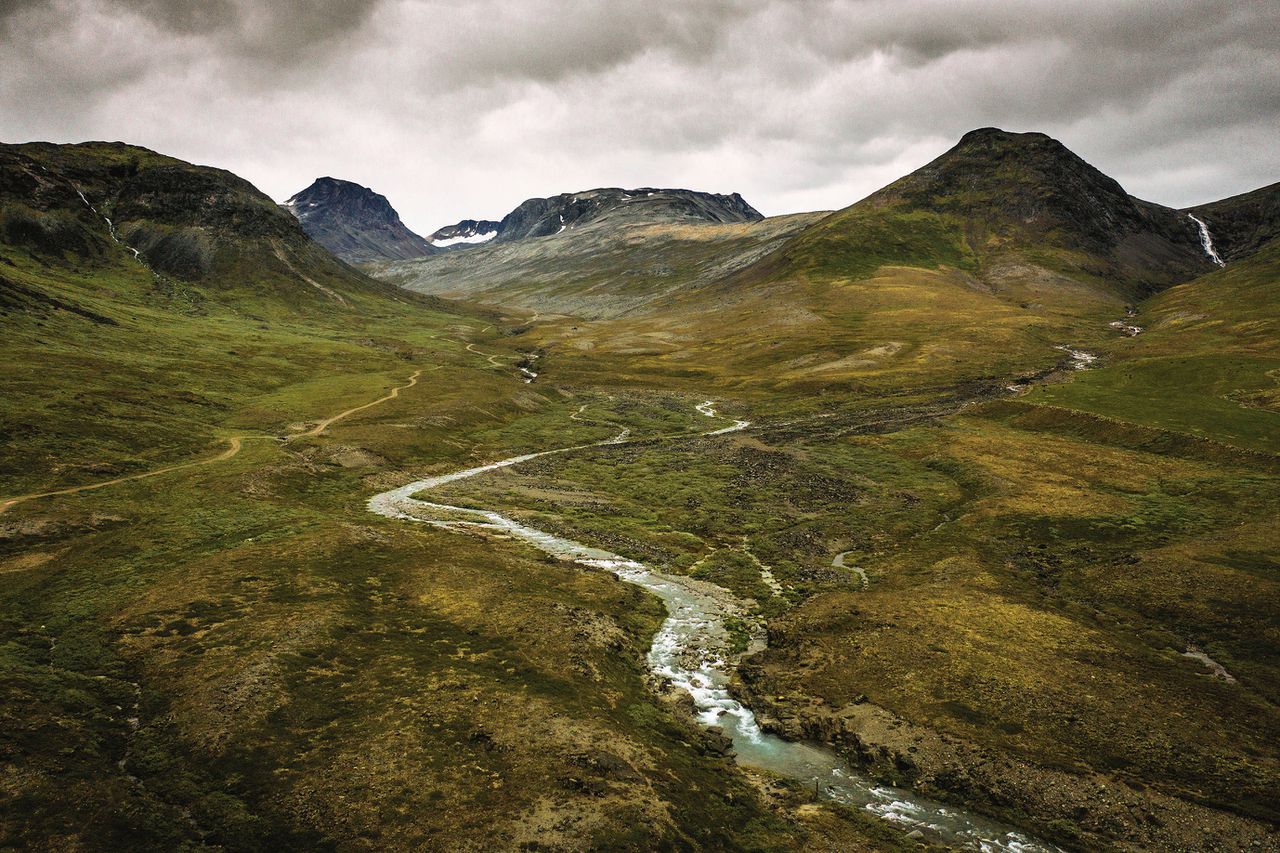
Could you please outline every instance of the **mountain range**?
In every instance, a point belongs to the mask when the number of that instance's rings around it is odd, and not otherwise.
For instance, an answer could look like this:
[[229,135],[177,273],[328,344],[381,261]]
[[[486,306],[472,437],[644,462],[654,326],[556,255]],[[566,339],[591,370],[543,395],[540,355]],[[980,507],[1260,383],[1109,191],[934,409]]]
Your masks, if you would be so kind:
[[764,217],[737,194],[721,195],[681,189],[644,188],[629,190],[606,188],[526,200],[499,221],[466,219],[439,229],[425,239],[408,230],[385,197],[355,183],[320,177],[311,186],[287,200],[282,206],[298,217],[308,235],[337,256],[351,263],[405,260],[434,255],[439,249],[463,249],[489,242],[501,243],[555,235],[593,223],[618,226],[636,223],[730,223],[759,221]]
[[[1061,298],[1062,291],[1089,292],[1100,298],[1130,300],[1214,269],[1192,215],[1128,196],[1120,185],[1047,136],[985,129],[972,132],[936,160],[852,206],[831,214],[800,214],[762,220],[744,202],[697,218],[642,204],[643,192],[625,193],[635,199],[558,231],[560,212],[536,219],[535,235],[556,229],[557,240],[521,240],[527,229],[510,227],[510,220],[524,221],[521,210],[543,210],[543,200],[531,200],[506,219],[491,243],[470,248],[464,258],[446,255],[378,265],[378,275],[413,290],[495,304],[598,317],[634,313],[681,290],[727,280],[790,280],[800,275],[863,277],[895,265],[949,268],[1016,303],[1040,300],[1039,289],[1049,286],[1051,298]],[[1232,210],[1276,196],[1273,188],[1246,203],[1243,199],[1203,208],[1210,231]],[[1257,224],[1254,245],[1277,232],[1273,225]],[[1247,222],[1267,223],[1266,217],[1246,215]],[[620,191],[597,191],[616,202]]]

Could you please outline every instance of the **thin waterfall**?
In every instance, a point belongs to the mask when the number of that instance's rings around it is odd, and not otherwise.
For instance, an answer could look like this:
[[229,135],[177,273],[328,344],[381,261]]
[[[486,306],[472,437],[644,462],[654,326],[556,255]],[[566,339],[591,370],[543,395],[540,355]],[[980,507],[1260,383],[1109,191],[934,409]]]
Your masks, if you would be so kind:
[[1198,226],[1201,243],[1205,252],[1213,261],[1218,267],[1226,267],[1225,263],[1219,255],[1214,247],[1211,234],[1206,223],[1194,215],[1189,213],[1188,216]]

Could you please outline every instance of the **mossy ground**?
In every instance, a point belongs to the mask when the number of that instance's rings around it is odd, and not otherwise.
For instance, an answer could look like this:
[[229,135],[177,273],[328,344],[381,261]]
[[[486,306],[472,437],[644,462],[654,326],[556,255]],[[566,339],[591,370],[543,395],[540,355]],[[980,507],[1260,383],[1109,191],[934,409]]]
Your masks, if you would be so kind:
[[[1268,825],[1280,818],[1273,792],[1280,779],[1275,685],[1280,673],[1277,507],[1280,503],[1274,324],[1274,262],[1264,255],[1232,276],[1217,273],[1139,304],[1137,322],[1151,325],[1138,339],[1122,338],[1105,327],[1104,301],[1075,303],[1057,328],[1040,313],[1023,336],[1013,308],[978,312],[990,303],[953,272],[891,269],[866,279],[810,281],[830,312],[809,352],[853,353],[814,385],[795,381],[786,348],[803,346],[790,332],[769,348],[731,347],[732,334],[753,335],[746,323],[701,340],[695,371],[675,371],[668,388],[715,388],[736,401],[720,409],[761,423],[745,435],[607,448],[543,459],[448,487],[447,500],[489,506],[672,570],[711,579],[758,603],[772,646],[748,667],[755,696],[784,696],[795,707],[850,708],[868,700],[899,719],[1012,760],[1164,797],[1147,829],[1089,812],[1031,815],[1022,795],[960,794],[979,807],[1029,823],[1064,844],[1089,846],[1178,823],[1177,802],[1201,804]],[[1014,375],[1043,367],[1056,341],[1082,342],[1103,356],[1097,370],[1063,372],[1015,399],[991,400],[951,417],[905,428],[902,404],[939,399],[941,390],[980,376]],[[587,332],[599,345],[572,354],[574,337],[549,328],[550,364],[574,378],[616,365],[603,327]],[[619,370],[629,382],[660,376],[686,353],[633,352]],[[873,579],[870,589],[830,561],[843,551]],[[1201,649],[1236,679],[1227,682],[1184,651]],[[867,430],[823,427],[872,419],[879,410],[888,426]],[[785,593],[769,592],[754,560],[768,564]],[[953,361],[920,363],[946,341]],[[785,414],[803,426],[770,425]],[[777,335],[777,325],[761,324],[760,335]],[[631,320],[608,325],[627,334]]]
[[[703,745],[698,727],[646,687],[644,653],[663,616],[661,605],[604,573],[582,571],[519,549],[373,517],[363,506],[371,492],[419,474],[556,443],[597,440],[615,433],[614,419],[644,430],[680,431],[691,419],[675,407],[524,384],[510,364],[517,357],[485,316],[366,296],[361,312],[331,307],[307,315],[267,300],[253,316],[214,297],[192,312],[157,296],[150,273],[123,263],[96,270],[53,269],[15,257],[5,278],[113,320],[99,323],[60,307],[26,301],[6,306],[3,497],[84,484],[210,455],[227,435],[243,437],[243,451],[226,461],[82,493],[23,501],[0,515],[0,679],[4,682],[0,846],[48,849],[491,849],[495,847],[781,849],[832,840],[866,850],[894,847],[894,836],[854,814],[784,818],[729,761]],[[314,437],[280,442],[324,417],[382,396],[421,368],[417,386]],[[595,406],[613,406],[606,424],[587,420]],[[500,358],[491,360],[466,351],[467,339]]]
[[[1188,316],[1233,317],[1218,274],[1140,306],[1166,325],[1132,341],[1111,336],[1118,300],[1085,286],[1040,309],[980,289],[962,261],[948,254],[920,267],[882,267],[866,277],[816,274],[766,288],[705,294],[656,318],[536,323],[366,296],[360,310],[297,311],[287,300],[252,309],[197,288],[184,296],[127,264],[56,272],[16,255],[0,273],[116,323],[33,302],[5,305],[2,495],[76,485],[209,455],[230,435],[246,436],[244,451],[223,463],[15,506],[0,517],[3,843],[17,847],[414,849],[452,847],[879,849],[903,842],[852,814],[803,807],[796,791],[769,798],[702,743],[691,721],[644,687],[644,651],[663,614],[658,603],[607,575],[564,566],[517,545],[375,518],[363,508],[368,495],[422,475],[534,450],[600,441],[627,427],[638,442],[550,457],[441,490],[452,501],[497,506],[584,541],[715,581],[757,602],[772,648],[751,661],[751,688],[832,709],[869,702],[908,722],[988,751],[1071,773],[1093,773],[1266,823],[1277,815],[1277,505],[1272,347]],[[1104,367],[1008,401],[954,410],[1061,359],[1061,342],[1104,349]],[[1054,825],[1016,799],[971,797],[975,804],[1077,845],[1115,844],[1131,826]],[[315,437],[283,444],[275,438],[383,394],[422,368],[418,386]],[[762,428],[712,439],[687,436],[711,423],[692,410],[706,395]],[[537,348],[542,376],[530,386],[504,365]],[[1238,679],[1227,684],[1181,653],[1194,643]],[[830,564],[840,551],[873,582]],[[1255,288],[1266,268],[1227,281]],[[759,573],[763,563],[784,589],[776,595]]]

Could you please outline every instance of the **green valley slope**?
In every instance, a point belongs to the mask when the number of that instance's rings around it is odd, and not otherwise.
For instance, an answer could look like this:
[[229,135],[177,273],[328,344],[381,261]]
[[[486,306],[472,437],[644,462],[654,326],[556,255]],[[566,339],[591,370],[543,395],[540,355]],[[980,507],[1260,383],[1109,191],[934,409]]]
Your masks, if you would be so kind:
[[[1012,822],[1067,849],[1240,849],[1274,842],[1280,718],[1276,703],[1280,463],[1274,443],[1277,250],[1244,204],[1214,213],[1258,245],[1215,272],[1186,214],[1135,200],[1046,136],[979,131],[936,162],[845,211],[734,225],[634,223],[436,255],[452,303],[369,279],[310,244],[293,219],[234,176],[119,145],[6,147],[0,173],[0,351],[11,366],[0,411],[0,497],[57,490],[217,457],[233,438],[243,449],[215,463],[19,503],[0,514],[0,676],[4,681],[0,845],[78,849],[920,849],[915,841],[859,812],[819,806],[807,786],[742,770],[687,709],[647,686],[646,650],[664,615],[658,602],[606,574],[552,560],[509,540],[371,516],[367,497],[425,476],[523,453],[600,441],[627,429],[635,441],[535,459],[439,490],[450,504],[494,507],[536,526],[729,589],[765,627],[770,646],[747,660],[735,686],[774,731],[830,743],[864,774]],[[751,429],[705,437],[694,405],[708,399]],[[1109,327],[1129,306],[1146,332],[1132,339]],[[1096,352],[1095,370],[1074,371],[1064,345]],[[378,271],[399,282],[426,268],[405,264]],[[745,646],[747,624],[727,626]]]
[[[722,411],[756,422],[746,433],[668,448],[604,449],[529,463],[445,491],[450,504],[494,506],[529,523],[723,585],[757,602],[771,646],[744,666],[742,688],[778,732],[828,741],[876,776],[1014,820],[1071,849],[1193,849],[1266,845],[1280,812],[1272,792],[1280,775],[1276,696],[1280,477],[1275,374],[1276,256],[1266,212],[1269,190],[1205,207],[1254,242],[1217,272],[1186,212],[1141,202],[1043,134],[969,134],[953,152],[854,206],[812,224],[760,259],[712,282],[689,277],[621,316],[539,317],[512,330],[512,342],[539,357],[540,381],[600,397],[578,416],[602,424],[626,422],[639,397],[674,408],[697,393],[719,398]],[[538,282],[515,286],[530,311],[563,309],[574,287]],[[1073,370],[1063,346],[1086,348],[1098,357],[1093,370]],[[1132,339],[1110,326],[1128,314],[1147,331]],[[783,588],[777,595],[761,574],[762,563]]]
[[859,846],[898,845],[890,831],[854,816],[781,817],[804,799],[771,807],[684,715],[666,708],[645,687],[643,653],[662,618],[659,605],[607,578],[438,531],[371,520],[363,499],[379,486],[562,437],[579,402],[553,388],[525,386],[488,312],[450,306],[367,278],[312,244],[289,215],[240,178],[128,146],[96,143],[78,146],[22,145],[0,149],[0,356],[7,365],[0,408],[0,640],[1,722],[0,846],[33,849],[418,849],[435,846],[540,843],[639,849],[654,845],[788,847],[832,833]]

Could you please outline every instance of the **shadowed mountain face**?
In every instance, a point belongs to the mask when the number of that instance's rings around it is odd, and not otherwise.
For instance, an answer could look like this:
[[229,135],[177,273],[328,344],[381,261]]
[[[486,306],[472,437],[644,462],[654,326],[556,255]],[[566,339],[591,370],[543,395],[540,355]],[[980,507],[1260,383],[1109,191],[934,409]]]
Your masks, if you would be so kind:
[[292,308],[348,307],[352,296],[396,297],[396,291],[349,268],[308,238],[296,220],[248,182],[223,170],[191,164],[138,147],[117,143],[94,142],[72,145],[37,143],[0,146],[0,244],[26,253],[43,265],[78,269],[85,265],[102,270],[140,264],[154,274],[157,287],[171,291],[177,281],[198,285],[203,296],[223,300],[268,298]]
[[1117,183],[1053,139],[1041,133],[1011,133],[987,127],[967,133],[956,146],[932,162],[836,214],[796,240],[785,252],[796,266],[838,274],[866,274],[881,264],[952,265],[983,275],[1026,263],[1126,291],[1151,292],[1210,271],[1214,265],[1200,244],[1197,226],[1185,213],[1133,198]]
[[649,222],[622,217],[603,216],[545,237],[507,240],[493,239],[458,252],[450,250],[426,258],[377,265],[372,274],[415,291],[543,312],[602,318],[644,311],[654,303],[681,292],[712,284],[760,259],[824,215],[810,213],[722,224],[694,218],[685,222]]
[[1211,235],[1215,248],[1227,263],[1245,258],[1259,251],[1266,243],[1280,236],[1280,182],[1250,192],[1191,208],[1186,211],[1204,221]]
[[186,279],[198,279],[212,272],[233,240],[276,240],[296,244],[307,242],[294,223],[249,183],[223,170],[195,166],[136,147],[112,143],[89,143],[65,146],[40,143],[0,146],[0,203],[4,204],[2,237],[6,243],[26,246],[49,255],[104,253],[114,235],[121,245],[132,247],[155,270]]
[[298,218],[307,234],[338,257],[351,263],[385,260],[399,260],[426,256],[433,253],[434,248],[428,241],[406,227],[386,197],[358,184],[329,177],[322,177],[281,205]]

